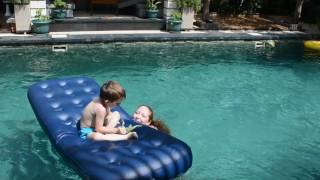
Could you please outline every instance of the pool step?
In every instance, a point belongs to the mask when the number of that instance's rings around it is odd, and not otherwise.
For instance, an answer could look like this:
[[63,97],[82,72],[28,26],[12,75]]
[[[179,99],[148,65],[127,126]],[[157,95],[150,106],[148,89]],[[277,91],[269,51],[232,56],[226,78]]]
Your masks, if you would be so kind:
[[161,30],[165,29],[165,19],[144,19],[136,17],[109,17],[111,18],[103,17],[79,17],[77,18],[67,19],[59,21],[55,21],[50,24],[50,32],[59,32],[82,31],[96,31],[117,30]]

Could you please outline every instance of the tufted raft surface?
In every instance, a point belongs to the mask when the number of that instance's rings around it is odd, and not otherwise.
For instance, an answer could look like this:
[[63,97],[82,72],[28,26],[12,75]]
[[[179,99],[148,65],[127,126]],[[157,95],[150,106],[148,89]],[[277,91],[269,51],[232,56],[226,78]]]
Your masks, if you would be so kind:
[[[135,129],[139,136],[138,139],[123,141],[112,142],[108,141],[98,141],[84,140],[79,137],[77,125],[81,117],[81,113],[83,109],[94,97],[98,96],[99,90],[99,86],[94,80],[83,77],[48,80],[39,82],[31,86],[28,91],[28,97],[37,119],[53,145],[57,150],[72,166],[84,179],[106,179],[110,180],[117,179],[170,179],[178,176],[187,171],[192,166],[192,153],[190,147],[186,144],[178,139],[160,132],[151,128],[145,126]],[[120,106],[114,109],[119,111],[126,125],[135,124],[130,117]]]

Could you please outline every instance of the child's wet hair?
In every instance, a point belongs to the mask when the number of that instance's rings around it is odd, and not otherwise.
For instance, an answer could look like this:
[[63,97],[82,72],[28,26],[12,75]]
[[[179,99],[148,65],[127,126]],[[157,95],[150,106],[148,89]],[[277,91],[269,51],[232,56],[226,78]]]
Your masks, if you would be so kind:
[[100,96],[99,94],[100,99],[105,100],[109,100],[107,101],[113,102],[117,101],[117,100],[126,98],[126,93],[124,89],[118,82],[110,80],[103,84],[100,89]]
[[167,134],[170,134],[170,130],[166,124],[162,121],[159,119],[154,120],[153,117],[154,117],[154,113],[152,108],[150,106],[146,105],[142,105],[138,107],[140,107],[144,106],[145,107],[150,111],[149,119],[150,123],[150,125],[156,126],[155,127],[160,131]]

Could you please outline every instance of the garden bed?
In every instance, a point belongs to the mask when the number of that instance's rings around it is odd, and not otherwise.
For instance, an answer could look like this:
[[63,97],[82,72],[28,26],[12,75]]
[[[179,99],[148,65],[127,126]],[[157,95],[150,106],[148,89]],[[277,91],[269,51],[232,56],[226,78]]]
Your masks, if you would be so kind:
[[279,31],[288,30],[289,24],[291,24],[293,19],[287,16],[277,16],[255,15],[245,15],[229,16],[225,16],[213,15],[212,18],[212,22],[216,25],[219,30],[277,30]]
[[234,15],[224,16],[215,14],[211,14],[210,17],[211,17],[210,22],[203,22],[201,19],[201,14],[197,14],[199,15],[196,18],[196,26],[200,27],[198,29],[219,30],[266,30],[283,31],[288,30],[289,25],[293,23],[293,19],[292,18],[288,16],[266,15]]

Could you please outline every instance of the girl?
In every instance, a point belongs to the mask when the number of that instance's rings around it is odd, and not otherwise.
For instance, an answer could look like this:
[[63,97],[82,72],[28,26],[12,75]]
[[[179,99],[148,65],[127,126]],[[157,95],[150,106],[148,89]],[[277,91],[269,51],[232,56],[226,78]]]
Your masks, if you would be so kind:
[[162,132],[168,134],[170,134],[170,129],[160,120],[159,119],[155,120],[153,118],[154,114],[152,109],[150,106],[144,105],[140,105],[134,113],[133,115],[133,119],[137,122],[148,126],[161,131]]

